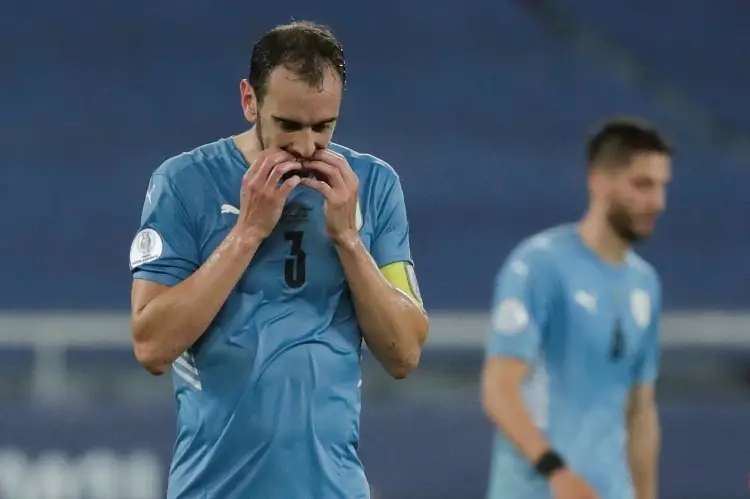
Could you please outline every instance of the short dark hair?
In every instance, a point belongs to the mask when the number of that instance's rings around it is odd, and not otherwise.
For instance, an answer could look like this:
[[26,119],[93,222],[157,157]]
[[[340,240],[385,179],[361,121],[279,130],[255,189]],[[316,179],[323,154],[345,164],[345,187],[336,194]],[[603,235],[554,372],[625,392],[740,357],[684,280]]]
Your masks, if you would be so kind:
[[250,62],[248,81],[255,91],[258,100],[261,102],[267,91],[266,84],[270,74],[277,66],[283,66],[297,74],[301,80],[312,86],[321,86],[327,70],[334,70],[344,86],[346,82],[346,64],[342,46],[329,28],[309,21],[296,21],[289,24],[280,25],[267,32],[255,43]]
[[654,125],[640,118],[632,117],[617,117],[605,121],[589,138],[587,146],[587,163],[589,171],[598,168],[613,168],[627,166],[635,154],[642,153],[656,153],[671,156],[674,151],[673,147]]

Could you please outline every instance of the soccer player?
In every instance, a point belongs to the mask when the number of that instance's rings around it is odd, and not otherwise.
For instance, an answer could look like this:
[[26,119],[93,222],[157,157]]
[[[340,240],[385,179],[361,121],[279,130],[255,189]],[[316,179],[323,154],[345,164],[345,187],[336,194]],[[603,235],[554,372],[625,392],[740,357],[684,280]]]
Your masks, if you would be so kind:
[[638,119],[611,119],[594,134],[588,144],[588,168],[589,208],[582,221],[550,228],[520,243],[508,257],[498,275],[482,382],[482,396],[485,413],[497,425],[490,476],[488,499],[657,499],[657,467],[659,431],[654,392],[660,353],[658,330],[661,301],[660,281],[654,269],[630,249],[631,244],[650,235],[660,212],[665,208],[665,189],[671,175],[671,148],[656,129]]
[[381,159],[331,143],[347,75],[341,45],[327,29],[309,22],[297,22],[270,30],[254,45],[248,78],[240,83],[242,108],[251,130],[200,147],[167,160],[154,172],[146,193],[140,227],[131,247],[133,340],[136,359],[154,375],[171,370],[176,399],[178,428],[167,493],[169,499],[356,499],[369,497],[369,488],[358,454],[362,339],[392,378],[404,378],[416,367],[428,328],[410,256],[408,225],[401,186],[396,172]]

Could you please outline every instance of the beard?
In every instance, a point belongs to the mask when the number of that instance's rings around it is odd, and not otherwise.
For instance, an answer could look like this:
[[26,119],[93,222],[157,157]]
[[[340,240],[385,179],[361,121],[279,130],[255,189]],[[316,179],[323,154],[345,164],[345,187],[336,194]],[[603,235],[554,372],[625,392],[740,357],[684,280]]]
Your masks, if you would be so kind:
[[607,220],[611,228],[620,238],[629,243],[634,243],[643,240],[651,234],[640,233],[636,229],[636,225],[632,215],[628,211],[622,204],[613,203],[610,208],[607,214]]

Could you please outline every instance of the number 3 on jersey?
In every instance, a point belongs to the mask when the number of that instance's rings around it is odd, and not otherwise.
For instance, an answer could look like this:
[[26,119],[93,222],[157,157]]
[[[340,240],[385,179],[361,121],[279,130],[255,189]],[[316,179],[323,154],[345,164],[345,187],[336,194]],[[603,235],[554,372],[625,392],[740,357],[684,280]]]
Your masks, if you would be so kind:
[[285,237],[291,244],[290,253],[285,262],[285,280],[288,286],[292,288],[299,288],[306,282],[306,255],[302,247],[303,235],[303,231],[291,231],[285,233]]

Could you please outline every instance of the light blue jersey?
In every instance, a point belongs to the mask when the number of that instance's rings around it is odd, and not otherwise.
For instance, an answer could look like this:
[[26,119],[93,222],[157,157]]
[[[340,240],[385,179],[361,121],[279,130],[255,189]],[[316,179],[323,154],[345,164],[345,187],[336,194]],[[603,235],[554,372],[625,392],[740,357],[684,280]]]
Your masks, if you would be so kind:
[[[511,254],[500,271],[495,290],[492,329],[486,351],[487,357],[509,357],[523,359],[530,364],[530,373],[523,387],[524,398],[535,422],[573,470],[588,482],[602,499],[633,499],[627,456],[626,407],[630,389],[637,384],[652,384],[657,377],[660,352],[658,330],[661,301],[660,283],[653,268],[632,252],[628,253],[625,263],[619,266],[606,263],[583,244],[576,226],[571,224],[550,229],[523,242]],[[500,431],[495,435],[488,499],[550,499],[548,485]]]
[[[356,320],[350,293],[336,251],[326,233],[322,195],[301,185],[290,194],[277,227],[261,245],[248,268],[206,333],[171,366],[177,407],[178,430],[169,480],[168,499],[368,499],[369,487],[358,455],[362,336]],[[202,265],[234,226],[238,215],[241,180],[248,166],[231,139],[223,139],[168,160],[153,173],[145,200],[140,229],[131,248],[131,268],[135,277],[173,286],[186,279]],[[398,261],[411,262],[407,222],[401,185],[393,168],[376,158],[333,144],[331,149],[345,156],[360,181],[357,221],[361,239],[380,268]]]

